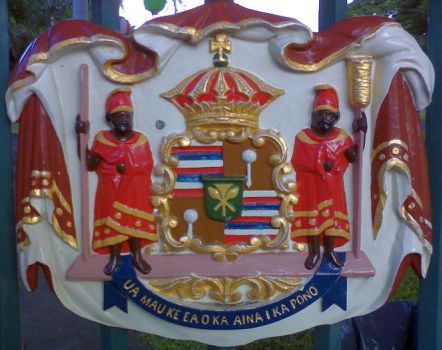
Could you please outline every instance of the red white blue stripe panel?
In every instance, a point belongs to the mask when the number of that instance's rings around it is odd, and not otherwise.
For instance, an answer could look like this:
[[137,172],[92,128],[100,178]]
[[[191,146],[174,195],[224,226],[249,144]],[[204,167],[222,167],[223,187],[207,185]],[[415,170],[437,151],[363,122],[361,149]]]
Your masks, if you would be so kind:
[[222,142],[217,142],[210,145],[206,145],[195,143],[188,147],[176,147],[172,148],[172,155],[178,159],[179,163],[178,167],[174,170],[177,177],[175,195],[180,196],[203,196],[203,184],[200,176],[218,176],[223,175],[223,147]]
[[278,215],[281,200],[274,191],[244,191],[243,208],[241,216],[231,220],[225,224],[224,243],[246,242],[254,236],[262,236],[266,235],[274,238],[278,233],[278,229],[273,228],[271,224],[272,217]]

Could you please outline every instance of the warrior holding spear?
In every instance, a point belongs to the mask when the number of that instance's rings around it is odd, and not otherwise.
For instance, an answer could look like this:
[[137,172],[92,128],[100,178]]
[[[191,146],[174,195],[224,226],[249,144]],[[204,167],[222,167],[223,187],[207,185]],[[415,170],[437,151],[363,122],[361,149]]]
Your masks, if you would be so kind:
[[[326,85],[315,86],[315,95],[311,120],[311,127],[303,130],[296,135],[293,157],[291,163],[296,172],[296,178],[299,197],[299,201],[295,208],[295,217],[292,227],[292,239],[298,242],[307,242],[309,249],[304,265],[308,270],[316,267],[320,260],[320,246],[324,245],[324,254],[333,265],[340,267],[344,264],[334,248],[347,242],[350,238],[350,231],[343,177],[349,163],[353,163],[356,159],[358,149],[348,134],[342,129],[335,127],[340,117],[338,96],[336,91],[332,86]],[[367,122],[365,117],[355,120],[353,127],[355,132],[359,131],[366,132],[367,128]]]
[[[98,183],[96,192],[94,214],[94,227],[92,243],[92,249],[99,254],[110,254],[110,258],[103,271],[107,275],[112,275],[118,264],[121,253],[130,252],[132,264],[139,272],[146,274],[151,271],[151,267],[144,259],[142,255],[142,247],[157,240],[156,226],[151,201],[151,173],[153,165],[152,155],[147,137],[143,134],[133,130],[133,109],[131,99],[131,90],[127,88],[114,90],[109,96],[106,103],[106,120],[110,126],[110,130],[104,130],[97,133],[92,147],[89,151],[86,144],[86,160],[87,170],[96,172],[98,176]],[[88,133],[89,122],[77,119],[76,130],[77,135]]]

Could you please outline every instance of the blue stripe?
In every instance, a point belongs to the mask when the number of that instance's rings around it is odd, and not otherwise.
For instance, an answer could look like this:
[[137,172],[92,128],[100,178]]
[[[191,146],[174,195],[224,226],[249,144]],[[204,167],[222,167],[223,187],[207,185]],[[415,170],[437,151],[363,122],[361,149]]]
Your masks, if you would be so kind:
[[172,153],[172,155],[180,160],[223,160],[223,153],[221,152],[175,152],[177,153]]
[[177,177],[177,181],[180,182],[202,182],[201,177],[202,176],[221,176],[224,174],[220,173],[213,173],[215,174],[209,173],[199,173],[195,174],[178,174]]
[[269,223],[263,223],[243,222],[227,222],[225,225],[225,229],[241,230],[250,229],[257,229],[255,230],[264,229],[274,229],[274,227]]
[[279,210],[280,206],[280,204],[276,203],[249,203],[245,204],[244,202],[243,206],[243,210]]

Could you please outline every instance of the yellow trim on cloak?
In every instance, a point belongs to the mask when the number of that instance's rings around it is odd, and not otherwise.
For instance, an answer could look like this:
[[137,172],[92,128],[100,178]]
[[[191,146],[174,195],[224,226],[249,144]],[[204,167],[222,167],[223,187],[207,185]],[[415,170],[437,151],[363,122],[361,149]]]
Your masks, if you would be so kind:
[[132,208],[129,207],[121,203],[116,201],[113,205],[114,208],[126,214],[140,218],[144,219],[148,221],[155,221],[155,219],[154,215],[150,214],[150,213]]
[[97,134],[96,139],[97,141],[105,145],[113,147],[117,147],[117,145],[104,137],[103,131],[102,131]]
[[148,140],[147,136],[141,133],[140,134],[140,135],[138,139],[133,146],[134,147],[139,147],[139,146],[143,145],[148,142]]
[[305,143],[310,144],[317,144],[318,142],[312,139],[303,131],[302,131],[297,134],[297,136],[298,138]]
[[[131,237],[144,239],[148,239],[152,241],[157,241],[157,235],[158,234],[139,230],[137,230],[120,225],[119,223],[109,218],[105,219],[101,219],[104,220],[106,226],[120,233]],[[99,226],[95,225],[96,229]]]
[[333,219],[328,219],[328,220],[322,223],[319,227],[308,229],[293,230],[291,235],[292,237],[309,236],[319,235],[320,234],[326,230],[326,227],[331,226],[333,225],[334,221]]
[[95,251],[95,249],[102,248],[118,244],[123,242],[129,240],[129,238],[130,237],[121,235],[121,236],[114,237],[103,239],[105,240],[94,240],[92,244],[92,247]]
[[333,204],[333,200],[331,199],[329,199],[324,201],[320,203],[319,203],[317,207],[320,211],[325,208],[332,205]]
[[314,211],[295,211],[294,216],[295,218],[304,217],[312,217],[320,215],[318,214],[320,213],[316,210],[312,210]]

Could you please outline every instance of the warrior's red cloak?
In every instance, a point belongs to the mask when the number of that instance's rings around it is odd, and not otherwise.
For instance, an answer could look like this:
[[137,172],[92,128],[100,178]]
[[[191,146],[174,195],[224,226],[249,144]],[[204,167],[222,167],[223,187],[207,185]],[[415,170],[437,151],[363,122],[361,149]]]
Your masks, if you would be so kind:
[[[93,242],[92,243],[93,250],[101,254],[108,254],[108,247],[122,242],[122,252],[129,251],[127,241],[131,238],[140,238],[143,246],[157,240],[156,228],[151,201],[151,173],[153,165],[152,154],[147,137],[143,134],[136,132],[126,140],[122,141],[114,137],[110,131],[101,131],[96,136],[91,151],[99,155],[101,160],[96,170],[98,181],[95,201]],[[121,174],[117,172],[116,166],[121,163],[125,164],[125,173]]]
[[[295,140],[294,152],[291,162],[296,172],[296,177],[299,201],[294,207],[295,219],[292,225],[292,238],[299,242],[305,242],[307,236],[316,236],[322,234],[336,237],[336,246],[342,245],[350,238],[345,191],[343,179],[343,175],[349,164],[344,152],[353,145],[353,141],[344,130],[335,127],[328,136],[322,136],[315,133],[310,129],[305,129],[298,133]],[[324,161],[329,161],[334,165],[328,173],[324,168]]]

